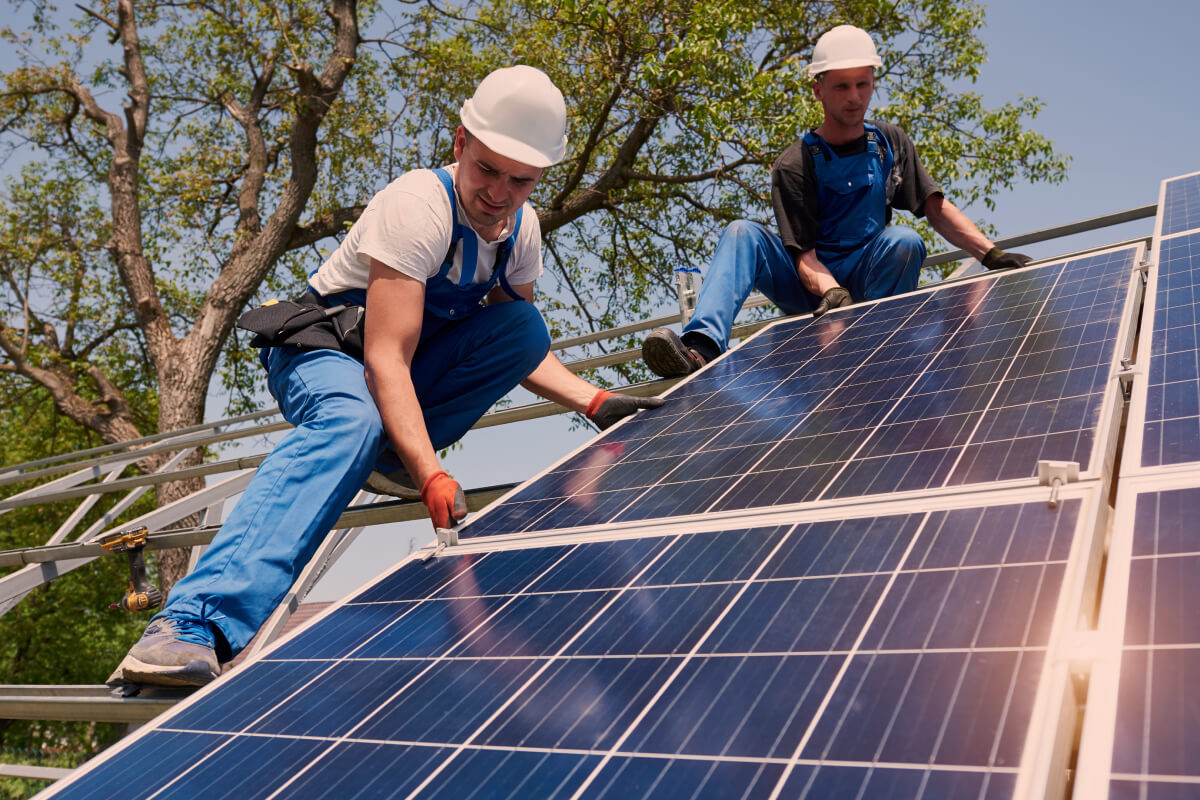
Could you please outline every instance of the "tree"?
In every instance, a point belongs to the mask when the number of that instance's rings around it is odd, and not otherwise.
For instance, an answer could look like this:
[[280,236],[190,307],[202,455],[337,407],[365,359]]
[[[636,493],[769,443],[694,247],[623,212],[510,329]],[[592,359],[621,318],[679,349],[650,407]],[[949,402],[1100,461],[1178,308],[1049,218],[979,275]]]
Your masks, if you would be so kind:
[[[6,74],[0,101],[0,143],[27,161],[0,197],[0,267],[11,290],[0,318],[0,369],[12,379],[44,386],[61,413],[110,442],[201,422],[213,374],[238,398],[257,380],[242,338],[229,336],[235,319],[258,291],[294,293],[318,257],[307,252],[352,223],[373,191],[405,169],[447,162],[458,106],[484,74],[501,64],[529,63],[547,70],[569,100],[570,156],[547,173],[535,195],[555,291],[541,298],[556,335],[605,327],[644,315],[672,294],[674,266],[704,264],[722,224],[744,215],[770,222],[768,168],[800,130],[820,120],[804,70],[817,34],[849,21],[876,32],[884,62],[878,115],[904,124],[952,199],[983,202],[1014,179],[1060,180],[1067,161],[1025,124],[1041,107],[1031,98],[991,110],[957,85],[976,77],[984,61],[982,7],[959,0],[812,0],[782,4],[766,0],[483,0],[411,2],[395,20],[371,3],[341,0],[147,2],[95,0],[71,23],[45,0],[40,0],[28,30],[4,29],[23,66]],[[162,502],[192,489],[172,484],[159,491]],[[162,567],[168,584],[180,573],[177,563]]]

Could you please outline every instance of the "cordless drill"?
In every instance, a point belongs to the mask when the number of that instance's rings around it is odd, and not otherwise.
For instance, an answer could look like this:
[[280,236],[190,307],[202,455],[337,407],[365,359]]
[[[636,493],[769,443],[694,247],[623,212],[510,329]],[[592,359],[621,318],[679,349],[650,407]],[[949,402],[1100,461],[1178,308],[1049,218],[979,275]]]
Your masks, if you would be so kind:
[[95,541],[108,552],[114,554],[125,552],[129,555],[130,573],[127,592],[120,601],[110,605],[110,609],[122,609],[132,612],[146,610],[160,606],[163,600],[161,592],[148,580],[143,555],[143,549],[150,531],[144,526],[104,535]]

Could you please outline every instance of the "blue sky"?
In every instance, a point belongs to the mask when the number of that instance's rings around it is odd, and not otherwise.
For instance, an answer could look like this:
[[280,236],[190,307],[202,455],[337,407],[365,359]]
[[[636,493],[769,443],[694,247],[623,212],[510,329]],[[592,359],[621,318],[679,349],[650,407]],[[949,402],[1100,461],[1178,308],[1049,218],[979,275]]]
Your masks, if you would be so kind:
[[[1008,193],[994,197],[996,210],[967,209],[971,217],[983,216],[997,228],[999,238],[1155,203],[1162,179],[1200,170],[1200,90],[1196,90],[1196,31],[1200,29],[1200,4],[1192,0],[1145,0],[1139,4],[1112,0],[1005,0],[987,5],[987,25],[981,33],[990,57],[974,87],[992,107],[1022,96],[1037,96],[1046,106],[1032,126],[1073,158],[1067,180],[1061,184],[1014,185]],[[536,473],[591,437],[584,431],[571,432],[566,418],[497,427],[468,434],[461,448],[445,459],[445,466],[466,488],[519,481]],[[311,594],[310,600],[336,600],[407,552],[411,543],[423,544],[432,537],[427,521],[368,529]],[[1020,249],[1038,258],[1150,233],[1153,219]]]

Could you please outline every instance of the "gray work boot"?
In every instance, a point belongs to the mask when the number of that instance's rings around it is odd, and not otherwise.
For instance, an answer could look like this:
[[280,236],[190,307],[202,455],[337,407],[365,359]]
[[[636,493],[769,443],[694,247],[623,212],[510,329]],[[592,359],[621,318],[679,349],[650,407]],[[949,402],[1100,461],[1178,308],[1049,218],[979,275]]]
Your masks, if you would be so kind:
[[397,457],[389,448],[380,456],[373,471],[367,478],[364,488],[377,494],[387,495],[407,500],[421,500],[421,491]]
[[110,685],[123,682],[171,686],[197,687],[205,685],[220,675],[220,668],[214,649],[214,642],[204,625],[169,617],[162,617],[151,621],[140,640],[133,646],[109,680]]
[[653,372],[661,377],[667,378],[687,375],[698,370],[709,361],[704,355],[689,347],[670,328],[658,328],[651,332],[644,341],[642,347],[642,356],[644,361]]

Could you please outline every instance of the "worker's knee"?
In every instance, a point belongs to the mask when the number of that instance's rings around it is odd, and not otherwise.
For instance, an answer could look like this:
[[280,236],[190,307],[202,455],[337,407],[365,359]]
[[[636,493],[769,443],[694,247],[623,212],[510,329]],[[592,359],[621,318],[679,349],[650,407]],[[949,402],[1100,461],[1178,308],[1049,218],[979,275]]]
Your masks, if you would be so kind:
[[769,232],[762,224],[744,219],[740,219],[732,222],[725,228],[718,242],[718,248],[727,247],[735,247],[739,248],[760,246],[769,237]]
[[335,431],[339,439],[345,443],[348,451],[360,451],[369,455],[372,459],[384,442],[384,428],[377,406],[369,395],[361,396],[353,392],[327,394],[321,401],[315,425],[329,431]]
[[509,360],[514,366],[514,370],[527,375],[543,361],[550,348],[550,334],[540,313],[532,303],[515,301],[496,304],[486,309],[493,319],[489,320],[493,345],[504,350],[496,356]]
[[909,265],[914,264],[919,267],[926,257],[927,250],[925,243],[920,234],[911,228],[900,226],[895,226],[887,229],[886,233],[889,237],[889,247],[895,261]]

